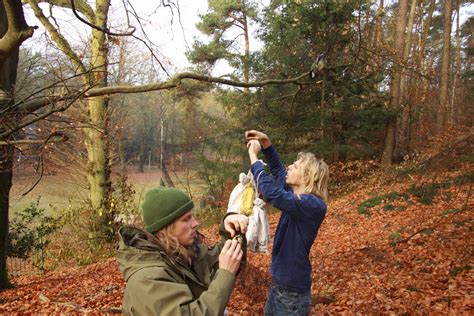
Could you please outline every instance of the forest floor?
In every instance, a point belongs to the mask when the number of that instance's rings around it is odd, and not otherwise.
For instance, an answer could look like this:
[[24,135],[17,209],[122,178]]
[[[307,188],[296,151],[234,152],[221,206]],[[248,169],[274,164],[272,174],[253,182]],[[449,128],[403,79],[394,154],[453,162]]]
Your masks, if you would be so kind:
[[[357,174],[348,182],[339,184],[337,196],[329,202],[327,215],[310,254],[313,271],[313,315],[348,314],[474,314],[474,233],[472,187],[474,181],[472,141],[468,147],[455,148],[446,153],[435,154],[414,168],[403,167]],[[0,292],[0,314],[25,313],[119,313],[125,284],[113,257],[84,267],[72,267],[37,275],[16,276],[11,279],[16,288]],[[228,307],[231,315],[248,314],[262,314],[270,279],[268,271],[270,260],[270,253],[249,253],[247,266],[239,276]],[[217,227],[213,226],[202,230],[207,242],[211,244],[217,239]],[[272,238],[279,218],[279,213],[271,213],[269,219]],[[354,173],[355,168],[340,167],[339,172]]]

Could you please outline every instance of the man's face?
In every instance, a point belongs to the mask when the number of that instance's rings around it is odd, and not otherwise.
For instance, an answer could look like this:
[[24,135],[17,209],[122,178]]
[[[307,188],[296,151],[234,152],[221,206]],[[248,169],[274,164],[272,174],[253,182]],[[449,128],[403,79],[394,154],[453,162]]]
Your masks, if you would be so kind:
[[200,224],[196,219],[193,214],[193,210],[190,210],[175,221],[172,233],[178,240],[181,245],[186,247],[192,245],[197,234],[196,231],[197,226]]

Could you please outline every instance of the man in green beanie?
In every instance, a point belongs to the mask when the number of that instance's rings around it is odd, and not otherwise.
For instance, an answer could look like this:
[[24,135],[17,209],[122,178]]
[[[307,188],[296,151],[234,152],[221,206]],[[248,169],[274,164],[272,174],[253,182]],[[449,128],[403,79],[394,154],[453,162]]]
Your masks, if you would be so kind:
[[119,232],[121,240],[117,254],[117,261],[127,283],[123,300],[123,314],[142,315],[222,315],[229,300],[235,281],[236,274],[245,262],[245,238],[229,239],[238,235],[245,236],[248,220],[245,215],[228,213],[224,219],[220,229],[222,240],[213,247],[198,243],[197,221],[193,214],[193,202],[185,193],[177,189],[160,187],[151,190],[146,193],[142,209],[145,231],[132,227],[122,227]]

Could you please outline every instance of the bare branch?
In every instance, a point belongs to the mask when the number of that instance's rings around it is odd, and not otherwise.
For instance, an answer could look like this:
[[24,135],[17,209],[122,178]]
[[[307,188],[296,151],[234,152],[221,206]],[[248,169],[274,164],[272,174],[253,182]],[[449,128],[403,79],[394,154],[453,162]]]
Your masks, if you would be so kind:
[[[15,127],[1,134],[0,135],[0,139],[6,139],[8,136],[25,127],[43,119],[57,112],[62,112],[69,108],[73,103],[80,99],[83,94],[88,90],[86,89],[81,91],[73,97],[68,98],[64,98],[61,100],[71,100],[65,105],[57,108],[53,108],[46,112],[39,115],[33,119],[23,122]],[[45,105],[54,103],[50,99],[48,103],[44,100]],[[58,99],[54,100],[58,102]]]
[[98,30],[109,35],[114,36],[131,36],[136,30],[135,26],[128,25],[130,31],[123,33],[118,33],[112,32],[107,28],[103,28],[89,22],[82,18],[77,12],[75,6],[75,0],[70,0],[72,10],[77,19],[94,29]]
[[[75,10],[80,13],[84,15],[89,21],[95,21],[95,14],[92,8],[86,1],[82,0],[75,0]],[[47,3],[58,7],[72,9],[71,2],[70,0],[36,0],[37,3]],[[25,2],[28,0],[23,0],[21,1]]]
[[33,10],[35,15],[40,21],[48,31],[52,39],[69,59],[70,59],[79,70],[84,73],[88,71],[85,66],[77,55],[71,47],[68,41],[61,35],[44,14],[41,9],[38,5],[35,0],[26,0],[27,2]]
[[20,145],[29,145],[44,144],[62,141],[67,141],[68,139],[67,135],[61,134],[62,135],[55,134],[57,135],[51,135],[46,139],[26,139],[20,140],[4,141],[0,141],[0,146],[11,145],[15,146]]
[[119,85],[92,89],[85,93],[85,97],[93,97],[108,94],[129,93],[145,92],[175,88],[185,79],[190,79],[205,82],[222,84],[237,87],[247,88],[256,87],[261,87],[274,84],[304,84],[299,82],[302,79],[308,76],[310,72],[307,72],[297,77],[286,79],[269,79],[260,81],[248,82],[244,82],[226,79],[219,77],[215,77],[186,72],[175,74],[175,76],[167,81],[145,85],[137,86],[133,86]]
[[169,78],[170,75],[164,66],[158,58],[154,52],[150,44],[151,42],[145,31],[138,14],[133,6],[129,3],[131,8],[133,12],[133,15],[137,21],[143,34],[147,41],[137,36],[133,35],[131,36],[133,37],[141,42],[147,47],[151,54],[151,55],[155,61],[159,64],[161,68],[166,74]]
[[[180,85],[182,80],[187,79],[227,85],[237,87],[247,88],[256,87],[263,87],[267,85],[280,84],[296,84],[300,85],[311,84],[315,82],[300,82],[301,79],[308,77],[309,72],[303,73],[302,75],[288,79],[269,79],[261,81],[247,82],[249,83],[225,79],[220,77],[213,77],[187,72],[179,73],[169,80],[151,84],[134,86],[130,85],[116,85],[99,88],[92,88],[85,92],[82,90],[74,92],[55,95],[51,95],[26,102],[18,106],[18,112],[31,113],[43,107],[53,103],[72,99],[76,99],[92,97],[122,93],[125,94],[164,90],[175,88]],[[0,138],[6,136],[2,134]]]

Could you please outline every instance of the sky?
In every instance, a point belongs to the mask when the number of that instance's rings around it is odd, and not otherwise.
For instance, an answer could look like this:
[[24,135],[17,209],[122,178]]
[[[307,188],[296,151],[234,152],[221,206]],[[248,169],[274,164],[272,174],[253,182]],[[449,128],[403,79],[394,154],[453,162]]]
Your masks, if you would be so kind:
[[[185,54],[191,47],[196,37],[205,42],[207,38],[195,28],[199,20],[199,15],[207,12],[207,0],[179,0],[181,20],[175,7],[172,14],[168,8],[158,6],[162,1],[138,0],[129,0],[140,19],[148,37],[156,46],[159,54],[169,59],[176,68],[176,71],[183,71],[190,66]],[[77,20],[69,9],[58,9],[54,7],[53,14],[63,34],[67,34],[67,39],[74,43],[84,43],[90,34],[90,27]],[[29,25],[36,25],[40,28],[35,32],[33,38],[25,42],[23,46],[32,48],[37,51],[41,51],[47,49],[44,44],[45,40],[44,29],[29,7],[25,5],[25,16]],[[127,25],[122,0],[112,0],[109,22],[109,28],[114,32],[126,31]],[[221,62],[216,65],[213,75],[221,75],[231,72],[226,62]],[[49,9],[47,4],[39,3],[44,13],[48,15]],[[140,29],[138,22],[131,17],[130,24]],[[135,34],[143,39],[143,35],[137,30]],[[255,47],[252,42],[256,43],[256,39],[251,39],[251,48]],[[146,50],[145,44],[141,46]]]
[[[185,54],[193,43],[195,36],[206,42],[206,37],[194,27],[199,20],[199,15],[207,12],[207,0],[179,0],[181,21],[179,21],[176,9],[172,13],[168,8],[157,6],[164,1],[152,0],[131,0],[127,2],[132,4],[134,9],[140,17],[147,34],[151,41],[156,44],[161,54],[171,60],[177,71],[183,71],[190,65],[187,60]],[[68,38],[79,43],[84,42],[90,34],[90,27],[80,22],[72,15],[70,10],[59,10],[55,9],[53,13],[63,32],[67,30]],[[36,31],[33,38],[26,41],[25,45],[41,50],[45,47],[44,43],[45,39],[44,30],[31,11],[26,6],[25,13],[28,25],[37,25],[41,28]],[[122,0],[112,0],[111,18],[108,23],[112,30],[126,29],[126,22]],[[461,17],[461,23],[474,14],[474,4],[470,4],[462,8]],[[222,62],[217,65],[213,75],[220,75],[230,72],[229,66]],[[260,48],[261,44],[255,39],[251,39],[250,49]],[[40,4],[46,14],[48,11],[48,6],[44,3]],[[131,24],[139,28],[138,22],[132,19]],[[269,0],[263,0],[265,4]],[[453,30],[456,24],[453,23]]]

